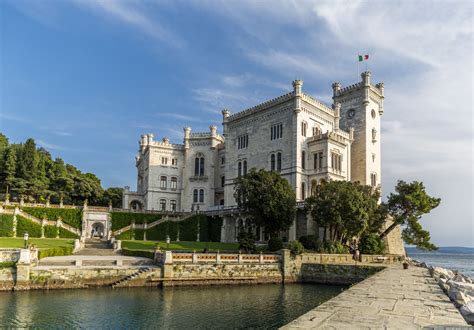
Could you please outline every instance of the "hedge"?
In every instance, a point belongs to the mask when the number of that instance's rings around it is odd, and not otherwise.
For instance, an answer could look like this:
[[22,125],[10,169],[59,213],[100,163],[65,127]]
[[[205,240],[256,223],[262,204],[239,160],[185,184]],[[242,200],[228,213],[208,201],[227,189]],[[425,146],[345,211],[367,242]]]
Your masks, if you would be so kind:
[[13,237],[13,215],[9,214],[0,214],[0,237]]
[[132,250],[124,248],[123,248],[121,252],[123,255],[128,256],[144,257],[147,258],[154,259],[154,252],[149,250]]
[[67,230],[61,227],[59,229],[59,237],[62,238],[67,238],[76,239],[80,237],[78,235]]
[[0,262],[0,269],[5,268],[11,268],[15,267],[17,262],[15,261],[8,261],[4,262]]
[[82,209],[78,208],[70,209],[55,208],[37,207],[22,207],[23,211],[32,215],[40,219],[45,218],[49,220],[56,221],[59,217],[65,223],[70,225],[81,230],[82,226]]
[[20,237],[26,232],[28,233],[29,237],[37,238],[41,238],[42,231],[41,229],[41,225],[35,223],[19,215],[16,216],[17,220],[17,236]]
[[160,214],[155,214],[137,213],[115,212],[111,212],[112,230],[114,231],[127,226],[131,224],[133,220],[137,224],[142,224],[146,222],[149,223],[159,220],[163,216]]
[[57,236],[58,230],[59,229],[55,226],[46,225],[45,227],[44,225],[44,234],[45,238],[56,238]]
[[[188,219],[180,222],[167,221],[151,228],[147,229],[146,234],[147,240],[158,241],[164,241],[168,235],[171,241],[176,241],[178,236],[178,230],[180,241],[196,241],[199,221],[199,235],[200,241],[220,242],[222,219],[211,218],[204,215],[195,215]],[[135,229],[124,232],[117,236],[117,239],[124,240],[129,240],[134,239],[139,240],[143,240],[143,229]]]
[[41,259],[47,257],[55,256],[59,256],[72,255],[73,253],[73,246],[69,246],[67,247],[44,249],[40,249],[38,252],[38,258]]

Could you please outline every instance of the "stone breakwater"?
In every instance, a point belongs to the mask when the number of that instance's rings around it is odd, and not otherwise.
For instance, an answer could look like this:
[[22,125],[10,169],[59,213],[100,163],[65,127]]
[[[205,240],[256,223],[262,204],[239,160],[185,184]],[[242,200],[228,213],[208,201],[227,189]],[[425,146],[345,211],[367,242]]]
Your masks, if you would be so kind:
[[430,266],[423,262],[421,262],[408,258],[410,263],[416,266],[428,269],[429,273],[437,282],[440,287],[448,296],[463,316],[466,321],[471,325],[474,325],[474,284],[471,278],[459,272],[439,267]]

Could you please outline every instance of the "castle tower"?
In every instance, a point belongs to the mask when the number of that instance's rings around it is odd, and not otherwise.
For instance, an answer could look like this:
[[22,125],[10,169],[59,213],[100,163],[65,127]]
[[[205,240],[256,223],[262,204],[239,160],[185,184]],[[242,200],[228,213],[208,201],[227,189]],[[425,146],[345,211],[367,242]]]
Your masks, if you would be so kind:
[[363,72],[361,75],[362,80],[355,84],[342,88],[340,83],[333,83],[333,99],[335,108],[340,108],[340,128],[348,132],[353,127],[354,133],[353,132],[354,141],[351,148],[351,181],[358,181],[362,184],[377,186],[381,184],[381,164],[380,117],[383,113],[383,106],[384,94],[383,83],[372,85],[370,82],[370,72]]

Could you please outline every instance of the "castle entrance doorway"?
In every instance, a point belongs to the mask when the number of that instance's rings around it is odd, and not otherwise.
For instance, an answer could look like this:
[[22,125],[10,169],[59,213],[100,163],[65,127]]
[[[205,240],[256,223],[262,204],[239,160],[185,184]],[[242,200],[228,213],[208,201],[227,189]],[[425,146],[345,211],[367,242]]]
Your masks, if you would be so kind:
[[96,237],[100,238],[104,237],[105,233],[105,228],[103,224],[99,222],[92,224],[91,237]]

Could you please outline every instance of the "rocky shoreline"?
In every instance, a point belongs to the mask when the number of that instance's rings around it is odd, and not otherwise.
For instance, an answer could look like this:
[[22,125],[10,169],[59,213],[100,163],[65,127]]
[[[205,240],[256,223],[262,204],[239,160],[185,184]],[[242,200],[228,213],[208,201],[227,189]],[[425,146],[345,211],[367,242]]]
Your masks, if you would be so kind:
[[429,273],[437,282],[440,287],[448,296],[453,303],[458,309],[468,324],[474,325],[474,281],[469,277],[457,271],[454,271],[440,267],[434,267],[429,265],[424,262],[420,262],[414,259],[407,258],[410,264],[428,269]]

